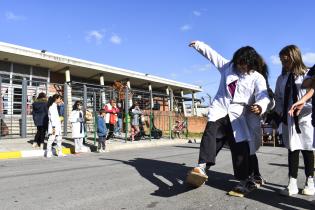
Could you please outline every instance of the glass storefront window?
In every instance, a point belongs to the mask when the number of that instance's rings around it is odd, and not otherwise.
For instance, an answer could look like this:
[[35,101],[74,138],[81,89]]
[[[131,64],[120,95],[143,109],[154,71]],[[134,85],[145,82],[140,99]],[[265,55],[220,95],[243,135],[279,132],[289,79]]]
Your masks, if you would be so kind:
[[14,63],[13,66],[13,73],[23,74],[26,75],[30,75],[30,66],[26,65],[18,64]]

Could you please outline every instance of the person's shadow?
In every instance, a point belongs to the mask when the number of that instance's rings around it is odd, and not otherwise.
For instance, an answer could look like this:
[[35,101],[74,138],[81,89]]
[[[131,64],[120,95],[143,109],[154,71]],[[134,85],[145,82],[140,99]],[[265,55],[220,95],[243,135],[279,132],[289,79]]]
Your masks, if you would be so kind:
[[[307,201],[308,197],[305,197],[305,199],[300,199],[302,198],[291,196],[293,197],[287,197],[279,195],[279,190],[283,188],[284,186],[269,182],[267,182],[264,186],[249,193],[245,196],[246,198],[260,202],[276,208],[292,210],[297,208],[310,209],[312,208],[311,204]],[[207,172],[209,179],[205,184],[211,187],[222,190],[227,192],[231,190],[237,183],[233,175],[215,171],[211,171]]]
[[184,162],[183,164],[173,163],[164,161],[148,159],[141,158],[137,158],[127,161],[114,159],[100,158],[101,160],[105,160],[118,161],[123,163],[127,165],[133,166],[139,173],[143,177],[159,188],[155,191],[150,194],[153,195],[163,197],[171,197],[188,191],[194,189],[194,188],[187,186],[185,182],[186,176],[188,172],[192,168],[185,166]]
[[[188,171],[192,168],[186,166],[184,164],[173,163],[164,161],[141,158],[136,158],[128,161],[104,158],[99,159],[104,160],[117,161],[133,167],[138,171],[140,175],[158,187],[157,191],[152,192],[151,195],[163,197],[170,197],[196,189],[186,185],[185,181]],[[299,208],[308,209],[313,208],[307,200],[296,197],[284,197],[279,195],[279,190],[282,186],[272,183],[267,183],[266,185],[246,195],[246,198],[253,200],[281,209],[295,209]],[[205,184],[212,188],[219,189],[226,192],[230,191],[237,183],[233,175],[221,172],[210,170],[208,173],[209,180]]]

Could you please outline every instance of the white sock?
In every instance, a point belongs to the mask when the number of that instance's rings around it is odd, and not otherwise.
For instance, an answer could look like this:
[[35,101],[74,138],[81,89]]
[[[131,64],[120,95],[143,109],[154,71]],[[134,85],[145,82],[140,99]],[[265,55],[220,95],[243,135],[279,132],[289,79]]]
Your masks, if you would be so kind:
[[201,163],[197,165],[199,166],[198,167],[202,168],[204,170],[206,167],[206,163]]

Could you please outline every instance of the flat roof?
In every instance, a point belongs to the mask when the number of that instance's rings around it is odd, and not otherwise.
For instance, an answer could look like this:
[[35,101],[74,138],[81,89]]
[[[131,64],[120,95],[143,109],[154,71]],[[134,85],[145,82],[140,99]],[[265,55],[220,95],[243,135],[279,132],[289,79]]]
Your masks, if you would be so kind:
[[193,92],[199,92],[203,91],[201,87],[156,76],[150,74],[146,74],[126,69],[120,68],[98,63],[62,55],[57,54],[50,52],[39,50],[2,42],[0,42],[0,60],[42,67],[49,68],[51,72],[59,72],[69,68],[72,76],[74,76],[99,80],[99,75],[103,74],[106,82],[112,82],[115,80],[119,81],[129,79],[132,88],[134,86],[139,87],[151,83],[153,91],[158,89],[161,90],[169,86],[173,91],[175,93],[179,94],[181,90],[186,94]]

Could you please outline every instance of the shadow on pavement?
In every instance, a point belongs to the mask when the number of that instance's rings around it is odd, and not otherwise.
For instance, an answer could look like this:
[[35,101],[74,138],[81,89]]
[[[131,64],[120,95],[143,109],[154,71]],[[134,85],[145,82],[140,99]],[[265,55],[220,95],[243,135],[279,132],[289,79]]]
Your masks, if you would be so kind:
[[[296,197],[285,197],[280,195],[279,190],[284,186],[271,183],[267,183],[267,184],[260,188],[253,191],[245,196],[247,198],[277,208],[282,209],[286,209],[291,210],[299,208],[307,209],[311,209],[312,207],[308,199],[313,199],[311,195],[310,197],[305,196],[305,199],[300,198]],[[212,171],[208,172],[209,179],[206,183],[208,186],[228,192],[238,183],[234,179],[233,175],[220,172]]]
[[[277,166],[284,167],[288,167],[288,164],[283,164],[273,163],[269,163],[269,165]],[[302,169],[303,169],[304,171],[305,167],[300,166],[297,168]]]
[[199,143],[197,146],[197,143],[195,147],[193,146],[173,146],[177,148],[181,148],[194,149],[199,149],[200,147]]
[[150,194],[152,195],[162,197],[170,197],[195,189],[186,185],[185,182],[187,172],[192,168],[185,166],[185,164],[181,164],[155,160],[141,158],[137,158],[130,160],[126,161],[114,159],[100,158],[101,160],[105,160],[118,161],[127,165],[133,166],[139,173],[143,177],[159,188],[155,191]]
[[[108,160],[120,162],[133,167],[138,171],[140,175],[158,187],[158,189],[150,194],[152,195],[162,197],[172,197],[189,191],[195,189],[185,185],[186,174],[191,168],[186,166],[183,164],[174,163],[163,161],[140,158],[136,158],[128,161],[104,158],[99,158],[102,160]],[[311,209],[312,207],[308,199],[312,199],[312,197],[298,198],[300,197],[284,197],[279,194],[279,189],[283,187],[279,185],[271,183],[267,183],[266,185],[244,196],[247,198],[276,208],[292,210],[295,209]],[[230,191],[237,183],[235,180],[233,175],[225,173],[210,170],[208,173],[209,179],[206,183],[206,185],[226,192]]]

